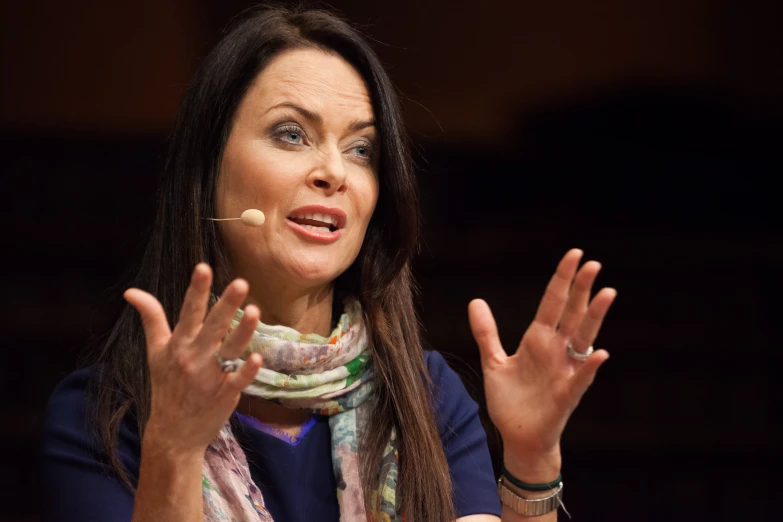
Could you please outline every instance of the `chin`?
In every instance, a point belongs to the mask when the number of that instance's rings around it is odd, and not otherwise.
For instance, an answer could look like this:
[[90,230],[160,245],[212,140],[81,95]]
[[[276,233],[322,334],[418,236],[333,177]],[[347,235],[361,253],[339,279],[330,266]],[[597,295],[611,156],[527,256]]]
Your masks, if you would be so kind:
[[309,263],[292,267],[291,273],[294,278],[308,286],[313,286],[326,284],[332,282],[346,270],[340,267],[330,266],[324,263]]

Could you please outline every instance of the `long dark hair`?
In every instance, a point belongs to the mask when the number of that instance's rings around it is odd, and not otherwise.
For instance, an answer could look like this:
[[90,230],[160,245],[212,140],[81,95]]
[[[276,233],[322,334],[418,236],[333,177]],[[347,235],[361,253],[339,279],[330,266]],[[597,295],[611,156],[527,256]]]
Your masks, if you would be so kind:
[[[321,10],[266,8],[250,12],[234,25],[205,60],[186,92],[175,127],[157,198],[157,215],[140,267],[131,285],[149,291],[161,301],[170,323],[175,325],[193,267],[202,260],[212,265],[215,275],[214,291],[218,293],[230,282],[231,271],[217,226],[200,218],[214,214],[215,185],[234,114],[249,86],[271,59],[286,49],[315,48],[338,54],[360,72],[370,93],[379,134],[379,199],[357,261],[335,281],[335,297],[349,295],[359,298],[369,332],[379,385],[377,406],[362,441],[361,474],[367,509],[375,514],[377,507],[370,504],[370,493],[378,487],[378,465],[393,426],[398,432],[400,464],[398,489],[406,519],[417,522],[452,522],[455,517],[448,465],[434,420],[427,372],[413,300],[416,289],[409,266],[418,246],[419,220],[418,195],[396,92],[380,61],[360,33],[334,14]],[[109,335],[100,355],[102,374],[94,393],[95,421],[104,449],[115,471],[129,487],[133,487],[117,456],[118,433],[122,419],[133,416],[142,435],[150,410],[150,387],[143,330],[137,312],[127,304]]]

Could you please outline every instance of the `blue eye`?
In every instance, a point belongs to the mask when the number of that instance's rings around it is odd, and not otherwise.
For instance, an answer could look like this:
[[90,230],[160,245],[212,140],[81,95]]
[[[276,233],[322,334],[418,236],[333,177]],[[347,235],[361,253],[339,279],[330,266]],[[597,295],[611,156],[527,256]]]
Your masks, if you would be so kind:
[[302,139],[301,134],[295,131],[286,131],[285,136],[285,138],[289,141],[293,143],[297,143],[301,142]]
[[365,144],[360,144],[353,149],[358,156],[363,159],[370,159],[373,153],[372,146]]
[[296,144],[294,145],[302,144],[303,140],[303,133],[300,128],[292,126],[288,126],[277,129],[276,135],[278,139],[290,144]]

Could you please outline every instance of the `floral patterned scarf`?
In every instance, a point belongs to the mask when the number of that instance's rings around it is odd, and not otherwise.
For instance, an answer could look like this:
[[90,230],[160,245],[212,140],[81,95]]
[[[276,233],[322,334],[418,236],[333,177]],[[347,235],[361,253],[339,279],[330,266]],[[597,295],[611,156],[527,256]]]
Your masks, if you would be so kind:
[[[332,462],[336,480],[341,522],[365,522],[372,511],[379,513],[382,521],[400,521],[396,496],[398,450],[394,430],[387,445],[380,465],[379,486],[372,494],[373,509],[366,509],[359,475],[358,444],[371,412],[373,403],[373,373],[366,332],[361,321],[361,312],[358,302],[350,301],[336,328],[328,338],[313,334],[304,335],[288,327],[266,325],[259,321],[248,351],[262,354],[264,365],[244,393],[276,401],[287,407],[307,409],[315,414],[328,415],[332,442]],[[206,451],[202,472],[205,522],[229,521],[233,522],[272,521],[259,489],[252,481],[246,456],[227,423]],[[239,309],[231,326],[233,330],[238,324],[244,312]]]

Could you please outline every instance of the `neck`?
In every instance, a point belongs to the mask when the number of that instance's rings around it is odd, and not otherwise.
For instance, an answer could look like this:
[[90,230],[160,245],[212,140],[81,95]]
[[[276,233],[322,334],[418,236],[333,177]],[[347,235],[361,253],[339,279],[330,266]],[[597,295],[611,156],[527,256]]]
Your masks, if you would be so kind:
[[333,286],[330,284],[308,288],[295,287],[291,285],[280,284],[278,278],[246,278],[250,287],[248,297],[243,305],[252,304],[258,306],[261,312],[261,321],[268,325],[283,325],[294,329],[303,334],[313,333],[326,337],[331,333],[333,294]]
[[[307,289],[279,283],[283,278],[271,276],[249,277],[245,275],[236,275],[247,280],[250,287],[248,296],[243,305],[252,304],[258,306],[261,312],[261,321],[268,325],[283,325],[294,329],[303,334],[315,333],[327,337],[331,333],[333,294],[333,285],[329,284]],[[260,421],[282,430],[293,436],[298,436],[301,430],[301,425],[312,415],[306,410],[289,409],[261,398],[243,395],[236,409],[241,413],[252,416]]]

